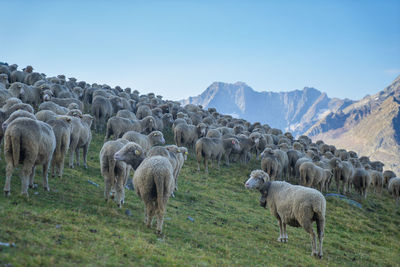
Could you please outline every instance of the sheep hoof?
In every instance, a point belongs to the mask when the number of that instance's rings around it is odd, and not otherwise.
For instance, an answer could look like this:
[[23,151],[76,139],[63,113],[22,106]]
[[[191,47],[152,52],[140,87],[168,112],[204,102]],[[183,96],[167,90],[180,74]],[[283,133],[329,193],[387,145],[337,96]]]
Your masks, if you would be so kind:
[[44,186],[44,190],[46,191],[50,191],[50,188],[48,186]]
[[160,236],[162,235],[162,231],[161,230],[157,230],[156,233],[159,237]]
[[318,254],[318,258],[321,259],[322,259],[323,255],[322,254]]
[[88,167],[85,163],[84,168],[87,169],[88,169]]
[[5,196],[8,197],[10,196],[10,191],[4,191]]

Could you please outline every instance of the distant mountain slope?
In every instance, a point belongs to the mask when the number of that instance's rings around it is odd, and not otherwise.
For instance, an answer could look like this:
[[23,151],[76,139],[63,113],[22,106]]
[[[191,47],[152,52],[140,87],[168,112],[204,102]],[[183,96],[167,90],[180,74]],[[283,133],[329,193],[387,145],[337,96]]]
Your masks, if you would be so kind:
[[374,95],[365,97],[361,100],[352,104],[347,107],[336,112],[332,112],[319,121],[306,132],[313,140],[321,139],[327,143],[337,145],[335,146],[353,150],[360,154],[369,156],[374,160],[380,160],[386,164],[385,169],[393,169],[400,176],[400,90],[400,76],[394,80],[394,82],[382,91]]
[[196,97],[192,97],[181,101],[183,105],[191,103],[201,105],[205,108],[214,107],[220,112],[224,114],[229,114],[235,117],[243,118],[252,122],[258,121],[262,123],[267,123],[272,127],[279,128],[285,131],[289,130],[296,135],[300,135],[319,120],[322,116],[332,111],[342,110],[354,102],[348,99],[342,100],[334,98],[329,98],[326,94],[321,92],[316,89],[307,87],[302,90],[297,90],[286,92],[257,92],[243,82],[239,82],[232,84],[218,82],[214,82],[200,95]]

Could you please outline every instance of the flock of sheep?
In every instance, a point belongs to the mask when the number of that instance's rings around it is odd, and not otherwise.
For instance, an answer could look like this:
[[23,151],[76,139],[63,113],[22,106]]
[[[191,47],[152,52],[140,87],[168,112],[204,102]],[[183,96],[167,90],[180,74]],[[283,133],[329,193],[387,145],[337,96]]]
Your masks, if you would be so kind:
[[[113,199],[119,207],[124,203],[125,189],[130,172],[134,171],[133,184],[138,196],[143,200],[145,207],[145,222],[149,228],[155,216],[157,223],[157,232],[161,233],[167,201],[178,188],[178,176],[190,150],[194,152],[200,172],[202,161],[207,174],[209,161],[215,161],[218,168],[223,157],[226,165],[233,161],[246,165],[254,155],[260,162],[261,169],[252,171],[244,187],[259,190],[261,194],[260,205],[264,207],[268,205],[272,213],[278,220],[280,228],[279,242],[287,242],[286,225],[302,227],[311,235],[312,255],[321,257],[325,223],[326,201],[321,192],[329,189],[334,179],[337,191],[344,194],[353,188],[366,198],[369,188],[380,193],[386,187],[398,203],[400,193],[400,179],[390,170],[383,171],[383,163],[376,161],[371,162],[368,157],[359,157],[355,152],[338,149],[321,141],[314,142],[306,136],[301,136],[296,139],[290,133],[258,123],[252,123],[226,115],[220,114],[213,107],[206,110],[199,106],[189,104],[182,108],[179,102],[167,101],[151,93],[141,96],[138,91],[105,85],[91,84],[61,75],[50,77],[34,71],[30,65],[20,71],[16,64],[10,65],[2,63],[0,67],[0,141],[4,138],[4,156],[6,164],[6,179],[4,189],[6,195],[10,195],[10,182],[14,169],[21,164],[21,193],[28,196],[28,187],[34,187],[35,166],[43,166],[43,187],[49,191],[48,174],[51,165],[51,175],[62,177],[65,157],[69,150],[69,167],[80,166],[80,148],[83,152],[83,166],[87,168],[86,159],[92,137],[91,130],[92,124],[95,131],[105,133],[105,142],[100,152],[100,164],[105,183],[104,196],[106,200]],[[166,145],[162,132],[170,128],[174,135],[174,145]],[[312,225],[315,220],[317,227],[317,237]]]

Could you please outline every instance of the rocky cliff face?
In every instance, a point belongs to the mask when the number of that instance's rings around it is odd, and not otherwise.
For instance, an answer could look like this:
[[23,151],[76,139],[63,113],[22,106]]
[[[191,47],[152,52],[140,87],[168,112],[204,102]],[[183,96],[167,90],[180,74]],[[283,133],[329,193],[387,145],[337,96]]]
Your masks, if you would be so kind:
[[219,112],[237,117],[243,118],[252,122],[258,121],[262,123],[266,123],[273,127],[292,132],[297,136],[303,133],[328,113],[343,109],[354,102],[350,100],[332,99],[325,94],[316,89],[307,87],[302,90],[297,90],[286,92],[257,92],[243,82],[239,82],[232,84],[219,82],[215,82],[206,89],[201,95],[181,101],[183,105],[191,103],[201,105],[206,108],[211,107],[215,107]]
[[400,75],[394,82],[383,90],[372,96],[367,96],[343,109],[336,112],[331,112],[305,132],[315,141],[320,139],[327,143],[336,145],[337,147],[344,148],[355,151],[362,155],[370,156],[372,160],[380,160],[386,164],[385,169],[392,169],[400,176]]

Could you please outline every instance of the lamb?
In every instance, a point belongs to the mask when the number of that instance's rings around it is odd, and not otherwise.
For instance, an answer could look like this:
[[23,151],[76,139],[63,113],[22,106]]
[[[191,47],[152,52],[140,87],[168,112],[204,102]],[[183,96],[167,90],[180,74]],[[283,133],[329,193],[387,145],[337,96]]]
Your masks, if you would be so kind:
[[[310,234],[312,247],[312,251],[311,255],[322,258],[323,254],[322,250],[325,224],[326,201],[323,195],[315,189],[290,184],[286,182],[276,181],[269,181],[269,175],[260,170],[253,170],[245,184],[246,189],[257,189],[261,192],[260,205],[265,208],[267,203],[271,212],[278,220],[280,230],[280,234],[278,238],[278,242],[288,242],[288,237],[286,231],[286,224],[295,227],[302,227]],[[316,236],[312,227],[313,221],[316,221],[319,246],[317,251],[317,245]]]
[[389,179],[388,188],[388,190],[390,194],[394,197],[396,201],[396,205],[398,205],[400,196],[400,178],[396,177]]
[[108,120],[106,133],[105,140],[109,139],[111,135],[114,135],[114,139],[121,138],[123,134],[129,131],[135,131],[141,133],[150,133],[155,127],[155,121],[152,116],[148,116],[140,120],[135,121],[119,117],[113,117]]
[[56,119],[47,121],[48,124],[52,127],[56,140],[56,146],[52,160],[51,166],[52,166],[52,176],[53,178],[57,172],[58,178],[62,178],[64,167],[64,160],[68,150],[70,144],[71,132],[72,131],[71,118],[67,116],[62,116]]
[[5,133],[4,149],[6,165],[6,180],[4,190],[6,196],[10,196],[10,184],[13,171],[22,162],[21,175],[21,194],[28,196],[28,185],[33,188],[33,180],[35,172],[35,166],[39,165],[43,165],[43,186],[45,190],[49,191],[48,178],[48,171],[56,145],[56,141],[54,133],[51,127],[46,123],[28,118],[18,118],[9,124]]
[[144,135],[135,131],[127,131],[122,137],[122,138],[131,142],[134,142],[140,145],[146,153],[149,151],[152,146],[160,144],[165,144],[165,140],[161,131],[154,131],[147,135]]
[[350,190],[350,188],[354,171],[354,168],[351,162],[346,161],[342,161],[338,158],[333,157],[335,158],[330,159],[329,164],[333,172],[336,183],[336,188],[338,193],[340,193],[339,186],[340,188],[340,182],[342,182],[342,192],[346,194],[346,190]]
[[389,180],[394,177],[397,177],[395,173],[394,172],[390,170],[387,170],[383,172],[383,176],[384,180],[383,183],[383,187],[387,188]]
[[356,168],[353,175],[352,180],[355,190],[360,193],[360,195],[364,197],[365,199],[367,196],[367,190],[371,182],[371,177],[369,173],[363,168]]
[[115,198],[113,194],[112,198],[114,198],[117,203],[118,207],[121,207],[124,202],[125,192],[124,188],[128,178],[131,166],[123,161],[117,160],[114,157],[115,153],[125,146],[128,142],[127,140],[119,139],[114,141],[109,141],[104,144],[100,152],[100,159],[101,173],[104,178],[105,187],[104,196],[106,201],[108,201],[110,196],[110,192],[115,189]]
[[197,170],[200,171],[200,163],[203,157],[204,161],[205,172],[208,173],[208,160],[213,159],[217,160],[218,170],[220,167],[220,160],[224,154],[227,160],[227,164],[229,164],[229,155],[232,149],[239,149],[239,143],[237,139],[233,138],[222,139],[216,138],[212,138],[202,137],[196,142],[195,149],[197,161],[197,166],[198,166]]
[[188,152],[187,148],[183,147],[178,147],[175,145],[169,145],[165,147],[167,150],[175,154],[175,155],[177,159],[177,169],[176,174],[174,171],[175,185],[175,190],[178,190],[178,183],[177,185],[179,174],[182,168],[184,163],[187,158]]

